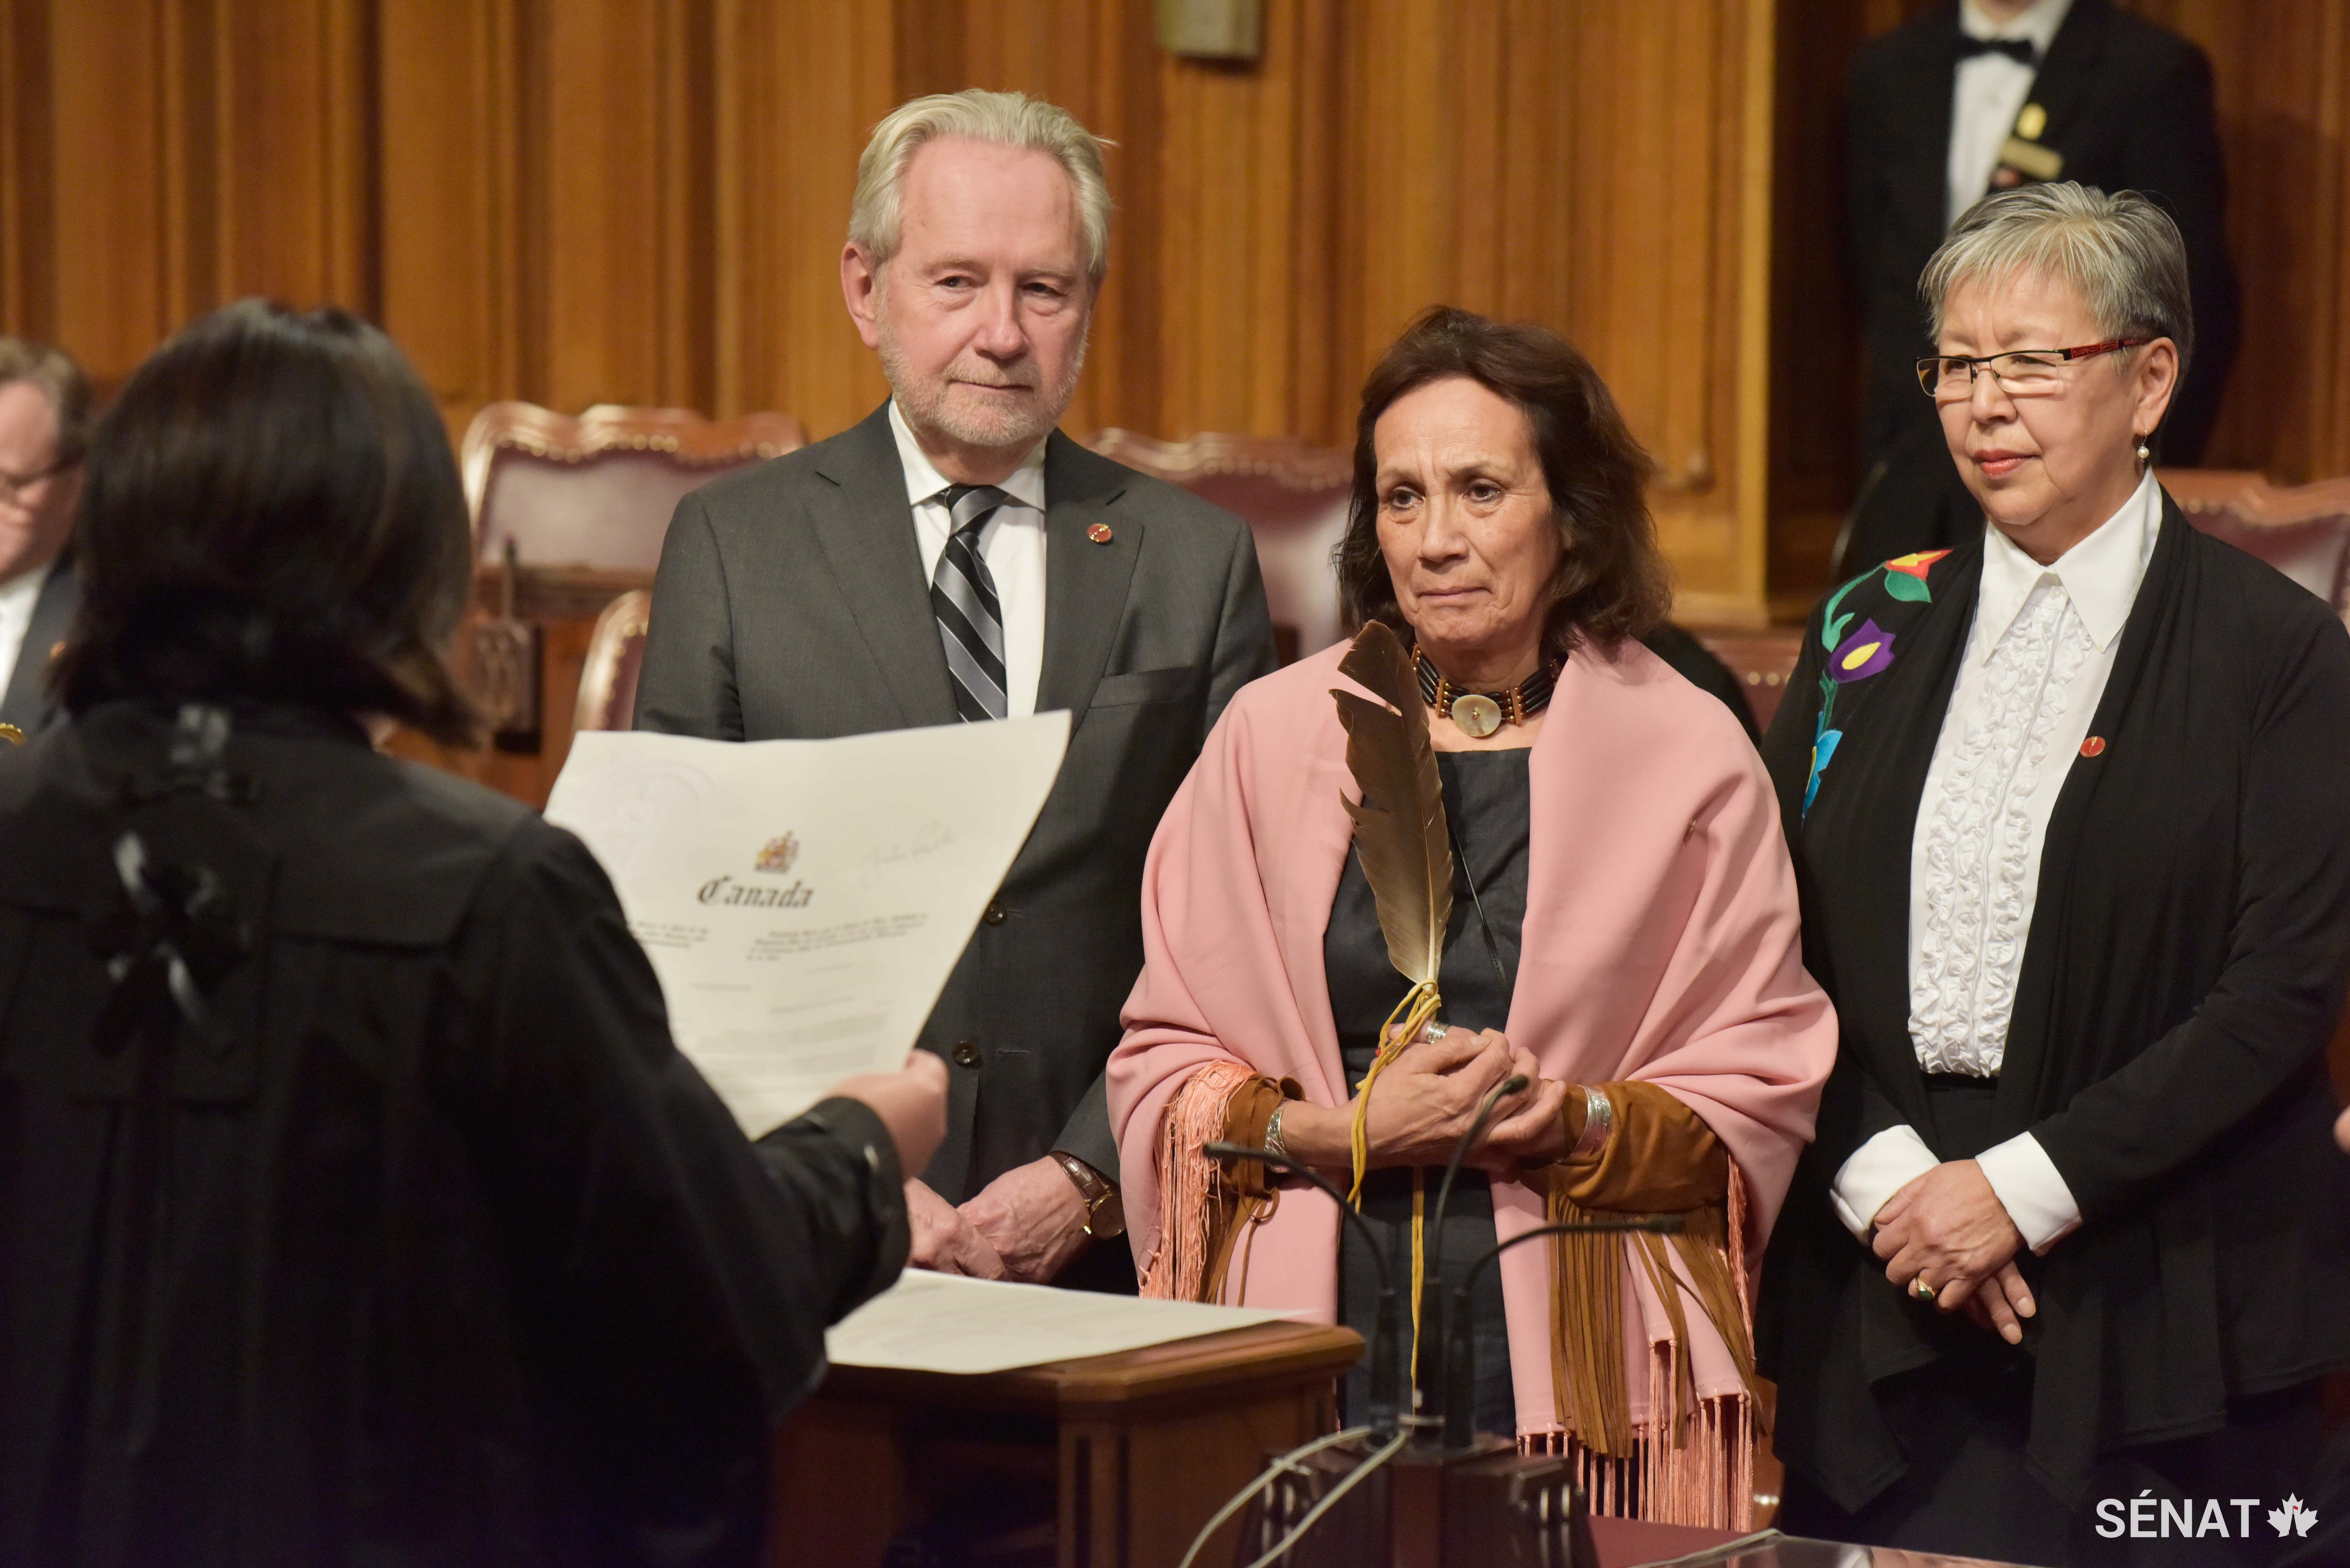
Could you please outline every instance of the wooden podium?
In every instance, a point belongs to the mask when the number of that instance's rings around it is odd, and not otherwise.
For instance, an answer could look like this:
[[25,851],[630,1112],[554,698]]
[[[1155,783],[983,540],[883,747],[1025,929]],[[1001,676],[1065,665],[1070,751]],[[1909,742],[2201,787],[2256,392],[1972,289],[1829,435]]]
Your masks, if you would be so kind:
[[[841,1568],[971,1561],[1008,1568],[1175,1568],[1201,1525],[1261,1469],[1264,1458],[1334,1428],[1336,1379],[1358,1358],[1363,1342],[1348,1329],[1283,1323],[1263,1324],[1121,1353],[970,1377],[835,1366],[818,1395],[795,1413],[779,1437],[768,1562]],[[1233,1523],[1200,1560],[1221,1568],[1231,1561]]]

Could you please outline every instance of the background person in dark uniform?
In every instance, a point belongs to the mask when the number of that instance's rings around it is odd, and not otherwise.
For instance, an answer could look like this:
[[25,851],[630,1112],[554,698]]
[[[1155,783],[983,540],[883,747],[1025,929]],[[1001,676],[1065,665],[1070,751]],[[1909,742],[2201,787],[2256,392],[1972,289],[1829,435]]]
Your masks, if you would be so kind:
[[2054,178],[2151,196],[2169,212],[2186,240],[2197,335],[2196,359],[2158,436],[2159,461],[2191,465],[2200,457],[2238,341],[2238,287],[2224,240],[2224,178],[2209,60],[2192,42],[2101,0],[1965,0],[1945,5],[1865,46],[1850,70],[1846,151],[1846,217],[1855,275],[1864,304],[1870,385],[1864,438],[1862,486],[1834,569],[1838,577],[1903,554],[1959,545],[1979,535],[1982,514],[1956,479],[1929,407],[1917,395],[1912,365],[1934,351],[1917,284],[1927,261],[1958,217],[1989,191]]
[[335,310],[298,316],[247,301],[187,327],[132,377],[95,438],[80,527],[91,568],[58,687],[70,720],[0,761],[0,1554],[5,1563],[750,1563],[762,1538],[771,1427],[821,1372],[824,1327],[895,1278],[908,1250],[899,1166],[921,1164],[943,1131],[940,1066],[861,1078],[754,1147],[670,1040],[660,989],[599,868],[573,836],[471,783],[377,753],[363,725],[395,719],[449,740],[470,727],[441,649],[465,600],[470,545],[458,474],[432,399],[386,337]]

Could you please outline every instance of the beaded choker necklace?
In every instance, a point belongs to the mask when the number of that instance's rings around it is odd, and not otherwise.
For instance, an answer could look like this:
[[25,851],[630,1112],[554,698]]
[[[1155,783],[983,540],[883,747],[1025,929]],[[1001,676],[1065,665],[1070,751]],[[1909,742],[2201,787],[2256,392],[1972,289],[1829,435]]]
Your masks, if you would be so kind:
[[1548,704],[1555,684],[1552,672],[1546,665],[1507,691],[1488,693],[1462,691],[1452,686],[1416,646],[1413,651],[1413,666],[1423,697],[1434,710],[1447,714],[1464,733],[1478,740],[1493,734],[1504,722],[1520,725]]

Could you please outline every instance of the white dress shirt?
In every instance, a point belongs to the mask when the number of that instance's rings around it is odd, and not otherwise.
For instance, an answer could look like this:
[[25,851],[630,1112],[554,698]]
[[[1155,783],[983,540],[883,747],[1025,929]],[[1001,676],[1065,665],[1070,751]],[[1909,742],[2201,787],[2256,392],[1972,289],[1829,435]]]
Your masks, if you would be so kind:
[[[1955,75],[1948,163],[1946,223],[1951,223],[1987,192],[2002,150],[2029,97],[2038,68],[1993,52],[1960,60]],[[2031,43],[2043,61],[2070,9],[2073,0],[2040,0],[2010,22],[1996,22],[1973,0],[1960,0],[1960,30],[1966,36],[1987,39],[2020,39]]]
[[[1016,470],[996,486],[1012,498],[983,525],[979,552],[993,582],[1003,616],[1007,718],[1028,717],[1035,713],[1045,636],[1046,608],[1045,442],[1041,441]],[[937,496],[951,483],[931,462],[892,398],[888,410],[912,507],[925,583],[932,580],[952,531],[949,510]]]
[[20,658],[37,601],[54,562],[23,573],[0,586],[0,693],[6,690]]
[[[2063,784],[2088,734],[2161,525],[2160,491],[2150,470],[2118,513],[2045,568],[1987,524],[1982,577],[1960,669],[1925,784],[1912,843],[1908,956],[1911,1039],[1920,1071],[1992,1078],[2000,1073],[2036,897],[2046,833]],[[2080,1224],[2079,1210],[2066,1182],[2029,1132],[1981,1153],[1976,1160],[2028,1245],[2040,1252]],[[1899,1189],[1939,1162],[1906,1124],[1877,1134],[1844,1163],[1832,1196],[1843,1222],[1864,1241],[1879,1207]]]

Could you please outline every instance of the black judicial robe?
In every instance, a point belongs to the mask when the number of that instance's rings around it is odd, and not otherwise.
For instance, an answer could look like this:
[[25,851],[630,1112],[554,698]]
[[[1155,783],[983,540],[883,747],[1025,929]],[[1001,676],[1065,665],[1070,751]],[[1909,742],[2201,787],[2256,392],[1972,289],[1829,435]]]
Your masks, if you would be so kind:
[[[2044,1259],[2020,1258],[2039,1305],[2024,1343],[2035,1358],[2027,1460],[2060,1499],[2073,1499],[2100,1453],[2219,1429],[2230,1398],[2293,1387],[2350,1360],[2350,1164],[2334,1148],[2324,1052],[2350,977],[2350,635],[2323,602],[2253,558],[2193,530],[2166,495],[2160,533],[2085,744],[2070,766],[2051,822],[1996,1105],[1999,1139],[2031,1130],[2067,1180],[2085,1220]],[[1901,1475],[1907,1463],[1878,1413],[1872,1385],[1934,1360],[1931,1307],[1908,1301],[1832,1213],[1827,1188],[1846,1157],[1879,1129],[1906,1121],[1939,1149],[1907,1024],[1910,844],[1926,776],[1961,659],[1982,567],[1981,535],[1953,553],[1879,566],[1821,606],[1765,747],[1799,877],[1807,966],[1834,999],[1842,1026],[1839,1059],[1762,1269],[1757,1350],[1779,1389],[1775,1450],[1844,1508],[1856,1511]]]
[[[575,838],[472,784],[375,753],[346,720],[240,711],[211,798],[168,788],[172,718],[120,704],[99,709],[0,761],[0,1562],[52,1564],[751,1563],[762,1534],[771,1425],[821,1372],[824,1326],[895,1277],[907,1251],[897,1163],[884,1127],[861,1104],[831,1100],[754,1147],[670,1040],[660,992],[600,870]],[[91,1038],[110,985],[92,933],[121,895],[111,855],[126,820],[140,821],[155,860],[187,853],[218,871],[254,940],[211,1004],[219,1040],[181,1026],[168,1055],[99,1052]]]

